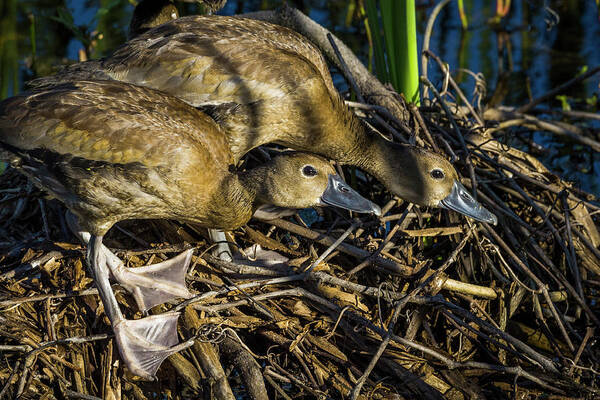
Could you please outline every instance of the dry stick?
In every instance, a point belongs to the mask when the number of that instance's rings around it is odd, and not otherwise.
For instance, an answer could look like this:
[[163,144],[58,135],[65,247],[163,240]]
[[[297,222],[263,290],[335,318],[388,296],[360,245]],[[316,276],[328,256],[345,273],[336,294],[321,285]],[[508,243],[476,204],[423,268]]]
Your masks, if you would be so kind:
[[[497,211],[507,216],[525,228],[530,232],[534,232],[536,230],[520,218],[513,210],[506,206],[505,202],[496,195],[489,187],[486,183],[480,181],[480,186],[484,192],[478,192],[479,196],[495,209]],[[492,197],[490,198],[485,194],[486,193]]]
[[[412,134],[411,130],[401,121],[397,118],[386,108],[382,106],[351,101],[345,99],[345,102],[348,106],[364,110],[372,110],[377,112],[381,114],[388,119],[393,122],[405,132],[409,136]],[[392,128],[391,132],[398,132]],[[406,140],[403,137],[402,140]]]
[[67,398],[71,399],[88,400],[103,400],[95,396],[82,393],[74,391],[68,389],[64,389],[64,394]]
[[264,280],[259,280],[243,284],[239,284],[233,287],[227,286],[222,290],[206,292],[201,295],[191,298],[182,302],[176,307],[175,306],[174,311],[180,311],[186,307],[186,306],[205,301],[220,295],[228,294],[233,291],[238,291],[241,289],[246,289],[256,287],[261,287],[276,284],[285,283],[298,280],[302,280],[304,277],[301,273],[296,275]]
[[586,333],[578,350],[573,361],[573,364],[569,370],[568,375],[572,375],[574,370],[576,367],[582,353],[585,348],[586,347],[589,340],[592,336],[594,332],[594,328],[590,327],[586,327]]
[[[508,171],[522,179],[528,182],[536,185],[555,194],[559,194],[563,191],[529,177],[510,167],[499,163],[482,153],[474,152],[474,155],[487,161],[498,167]],[[576,229],[572,231],[596,257],[600,262],[600,251],[587,239],[583,233]],[[569,194],[574,201],[581,202],[590,208],[596,210],[600,209],[596,205],[580,199],[570,193]],[[553,212],[553,215],[562,220],[562,215],[558,215]],[[542,203],[540,206],[544,206]]]
[[424,121],[422,116],[417,106],[416,105],[411,103],[409,106],[410,110],[416,118],[419,124],[419,125],[423,130],[427,139],[431,145],[434,150],[434,151],[439,153],[440,151],[427,126]]
[[[523,376],[537,383],[545,388],[562,393],[562,391],[547,384],[539,378],[521,369],[521,367],[506,367],[502,365],[496,365],[471,361],[465,362],[457,362],[428,347],[393,334],[392,340],[400,344],[415,349],[421,352],[441,361],[451,369],[462,368],[476,368],[509,373],[519,376]],[[493,332],[500,337],[509,342],[536,361],[546,369],[556,373],[558,372],[551,361],[538,353],[522,342],[476,317],[465,310],[436,296],[437,297],[429,298],[429,302],[439,303],[442,306],[456,310],[464,316]],[[361,324],[365,325],[383,337],[387,333],[383,329],[373,324],[368,320],[352,311],[346,313]],[[417,304],[427,304],[428,301],[422,301],[425,299],[418,299]]]
[[[329,246],[336,241],[330,237],[281,219],[276,219],[268,221],[270,224],[298,235],[302,236],[326,246]],[[411,276],[414,272],[413,268],[408,266],[402,265],[390,260],[380,257],[376,257],[371,261],[376,265],[389,271],[407,277]],[[371,253],[367,251],[345,243],[341,243],[338,248],[341,252],[360,259],[364,259],[371,257]]]
[[15,375],[20,368],[21,362],[20,360],[17,360],[1,391],[0,392],[0,399],[3,399],[8,390],[8,389],[11,385],[12,380]]
[[61,344],[69,344],[84,343],[99,340],[103,340],[114,336],[113,335],[103,334],[94,335],[85,337],[74,337],[39,343],[40,345],[26,354],[25,353],[24,359],[23,372],[19,381],[15,398],[18,398],[22,393],[25,387],[27,377],[30,369],[33,365],[37,354],[50,347]]
[[[562,192],[563,188],[559,189],[536,179],[526,175],[519,171],[511,167],[498,162],[490,157],[482,151],[478,149],[476,144],[470,142],[475,148],[472,154],[490,163],[511,173],[527,182],[535,185],[545,190],[558,194]],[[576,202],[581,202],[590,208],[596,211],[600,210],[600,206],[577,197],[571,193],[569,193],[569,197]]]
[[284,390],[265,372],[263,375],[265,379],[275,390],[278,394],[282,396],[284,400],[293,400],[292,398],[288,396]]
[[341,54],[338,47],[335,42],[331,33],[329,31],[326,35],[327,38],[341,67],[342,72],[346,78],[348,80],[360,103],[366,103],[366,102],[360,91],[356,82],[353,77],[352,73],[348,67]]
[[517,109],[517,112],[524,113],[526,112],[538,104],[543,102],[548,99],[552,98],[556,95],[575,84],[592,76],[600,71],[600,65],[594,68],[583,74],[578,76],[551,90],[545,94],[531,101],[527,104]]
[[386,330],[385,336],[364,372],[362,376],[358,379],[356,384],[352,390],[350,396],[352,400],[355,400],[358,396],[364,384],[380,358],[393,336],[393,330],[396,322],[404,306],[441,273],[444,271],[457,259],[458,255],[462,250],[471,236],[473,231],[469,230],[465,236],[443,265],[426,279],[417,287],[395,305],[393,314]]
[[374,257],[380,256],[379,255],[386,245],[392,238],[398,230],[409,212],[412,208],[414,204],[410,203],[403,213],[402,216],[386,237],[380,244],[378,248],[372,255],[369,259],[365,260],[358,265],[347,273],[350,277],[351,276],[358,272],[370,264],[370,260]]
[[[423,42],[421,61],[422,67],[422,75],[427,76],[428,67],[427,62],[428,60],[424,53],[426,51],[429,49],[431,35],[435,21],[442,8],[448,4],[450,0],[443,0],[434,7],[431,14],[428,19],[424,35]],[[423,90],[423,98],[428,98],[428,89],[426,86]]]
[[542,282],[520,259],[496,232],[486,224],[483,224],[486,230],[493,238],[509,255],[527,276],[534,281],[537,287],[542,293],[547,304],[554,316],[561,332],[571,351],[574,351],[574,346],[570,339],[554,305],[549,295],[547,285]]
[[[535,241],[530,241],[530,244],[538,255],[550,267],[552,271],[547,270],[546,272],[561,283],[568,290],[570,295],[574,298],[579,305],[581,305],[591,319],[595,322],[597,326],[600,326],[600,321],[593,313],[585,303],[580,297],[576,290],[568,281],[561,272],[548,257]],[[574,232],[578,232],[575,229]],[[543,263],[541,266],[544,267]]]
[[448,76],[450,84],[463,102],[466,105],[470,112],[477,121],[478,124],[482,127],[485,125],[483,121],[473,108],[460,88],[450,74],[450,72],[447,64],[444,64],[440,58],[435,54],[429,50],[424,50],[423,53],[424,56],[432,57],[438,64],[443,73],[444,73]]
[[[523,342],[501,330],[497,329],[492,325],[482,320],[463,308],[445,300],[439,296],[437,296],[430,299],[434,302],[445,308],[453,310],[463,317],[471,320],[476,323],[481,327],[505,340],[506,341],[538,363],[545,369],[557,373],[559,372],[553,362],[548,358],[542,355]],[[470,328],[467,323],[464,327]]]
[[347,236],[349,235],[361,224],[361,220],[355,220],[349,228],[333,243],[316,259],[304,272],[306,276],[310,275],[313,269],[317,266],[346,239]]
[[563,204],[564,210],[564,214],[566,229],[567,237],[569,248],[566,253],[565,256],[571,260],[568,264],[571,266],[571,271],[575,280],[575,286],[579,294],[583,300],[584,296],[580,272],[577,263],[573,241],[572,232],[569,214],[570,210],[565,194],[569,193],[565,191],[560,197]]
[[0,301],[0,307],[7,307],[15,305],[29,302],[44,301],[50,299],[54,299],[75,297],[89,295],[97,295],[98,293],[97,288],[92,288],[70,293],[61,293],[52,295],[50,294],[39,295],[26,297],[17,298],[9,300]]
[[230,365],[235,365],[240,373],[243,382],[249,397],[255,400],[269,400],[260,366],[247,349],[246,346],[226,335],[225,339],[219,343],[220,353],[228,359]]
[[282,297],[304,297],[329,307],[333,305],[325,299],[301,287],[294,287],[296,288],[286,289],[255,295],[251,297],[231,302],[212,305],[207,306],[195,304],[193,307],[204,312],[215,313],[232,308],[248,304],[255,301],[259,301]]
[[[511,112],[510,115],[514,118],[502,122],[495,127],[486,129],[486,134],[490,135],[496,131],[500,131],[513,126],[524,127],[522,126],[535,130],[544,130],[561,137],[567,138],[574,141],[591,148],[597,152],[600,152],[600,143],[597,141],[584,135],[575,128],[568,126],[561,126],[556,123],[548,122],[526,114],[519,114],[515,112]],[[493,118],[495,117],[488,114],[487,118]]]
[[[587,239],[583,233],[576,229],[571,231],[577,236],[600,262],[600,251],[594,247],[592,243]],[[538,202],[537,200],[533,200],[538,206],[546,208],[546,212],[551,212],[553,216],[560,220],[562,220],[564,217],[555,210],[551,209],[543,204]],[[536,233],[536,230],[531,227],[528,227],[525,223],[521,223],[519,219],[514,219],[518,222],[530,232],[526,235],[529,237]],[[519,193],[508,188],[504,188],[505,191],[518,197],[521,197]],[[545,257],[543,251],[539,250],[538,253]],[[551,267],[556,271],[558,271],[555,267]],[[550,261],[549,265],[553,265]],[[557,274],[563,275],[561,274],[557,272]]]
[[55,260],[63,258],[66,255],[59,251],[52,251],[42,255],[39,257],[29,261],[1,274],[0,275],[0,282],[4,281],[8,279],[12,279],[17,277],[23,274],[38,268],[54,258]]
[[[230,386],[216,350],[212,343],[196,340],[191,348],[190,348],[196,355],[202,371],[213,383],[213,398],[220,400],[234,400],[235,397]],[[182,318],[184,323],[188,329],[196,329],[202,325],[196,311],[190,308],[186,308]]]
[[239,288],[239,286],[228,278],[223,276],[223,280],[228,284],[238,289],[241,295],[242,295],[248,299],[250,304],[254,307],[255,310],[267,318],[269,320],[274,322],[275,318],[268,308],[267,308],[259,302],[255,300],[244,290]]
[[425,77],[421,76],[420,80],[427,86],[429,87],[436,98],[439,102],[447,116],[458,138],[462,148],[465,153],[465,162],[468,167],[471,181],[472,185],[472,193],[474,198],[477,199],[477,181],[474,170],[473,164],[471,160],[470,152],[467,147],[466,143],[461,131],[456,122],[452,114],[447,105],[437,90],[431,82]]
[[582,111],[573,110],[551,109],[538,109],[540,108],[531,111],[538,112],[546,114],[554,113],[555,114],[561,114],[569,117],[578,118],[595,119],[600,120],[600,114]]
[[[223,289],[203,293],[203,294],[184,301],[174,308],[174,311],[179,311],[188,305],[207,302],[219,295],[228,295],[239,290],[258,287],[263,288],[273,285],[301,280],[308,280],[338,286],[353,292],[376,298],[381,298],[381,289],[377,287],[373,287],[362,285],[345,280],[322,271],[312,271],[310,275],[303,273],[278,278],[263,280],[258,280],[243,284],[239,284],[232,287],[228,286]],[[492,288],[470,284],[450,279],[444,279],[442,289],[489,299],[493,299],[497,298],[497,294]],[[399,300],[406,295],[399,293],[386,293],[386,297],[390,300]],[[229,262],[231,270],[236,264]],[[243,264],[239,267],[245,267]],[[205,308],[204,311],[210,311]]]
[[44,204],[44,200],[40,198],[38,201],[39,206],[41,213],[43,223],[43,227],[45,235],[46,240],[50,240],[49,230],[49,226],[47,216],[46,209]]
[[[513,178],[508,178],[509,183],[534,209],[544,220],[545,225],[549,228],[556,240],[556,241],[566,255],[567,263],[575,276],[578,276],[579,271],[575,272],[575,268],[576,270],[578,266],[573,264],[575,260],[572,259],[568,250],[563,242],[563,239],[555,227],[545,215],[544,211],[534,202],[516,182]],[[581,298],[584,303],[583,291],[577,293]],[[574,347],[570,350],[574,351]]]

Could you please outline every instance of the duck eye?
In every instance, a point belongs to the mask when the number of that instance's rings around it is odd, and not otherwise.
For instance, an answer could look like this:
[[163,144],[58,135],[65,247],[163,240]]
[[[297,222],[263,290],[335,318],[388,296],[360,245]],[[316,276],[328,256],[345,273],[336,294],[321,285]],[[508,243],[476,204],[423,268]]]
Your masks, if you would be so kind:
[[445,176],[442,170],[438,169],[435,169],[430,172],[431,177],[438,180],[443,179]]
[[315,176],[317,175],[317,171],[314,167],[310,165],[307,165],[303,167],[302,171],[303,175],[308,176]]

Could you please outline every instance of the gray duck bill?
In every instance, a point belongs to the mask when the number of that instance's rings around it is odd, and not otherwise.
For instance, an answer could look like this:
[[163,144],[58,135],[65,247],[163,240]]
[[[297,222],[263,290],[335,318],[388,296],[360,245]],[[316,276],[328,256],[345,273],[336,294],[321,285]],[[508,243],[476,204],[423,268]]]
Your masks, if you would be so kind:
[[444,199],[440,201],[440,206],[463,214],[481,222],[486,222],[495,225],[497,224],[497,217],[477,202],[460,182],[455,181],[451,193]]
[[381,209],[379,206],[363,197],[357,192],[349,186],[337,175],[330,174],[328,178],[328,184],[321,198],[322,203],[328,205],[335,206],[360,213],[371,213],[377,216],[381,216]]

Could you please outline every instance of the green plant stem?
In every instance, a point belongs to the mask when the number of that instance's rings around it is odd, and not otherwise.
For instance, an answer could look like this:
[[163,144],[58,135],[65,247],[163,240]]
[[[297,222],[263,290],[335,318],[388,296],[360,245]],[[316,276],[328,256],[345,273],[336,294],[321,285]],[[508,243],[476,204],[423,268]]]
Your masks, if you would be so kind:
[[398,50],[396,53],[396,57],[398,76],[398,85],[397,90],[404,94],[407,100],[415,104],[419,104],[419,78],[415,11],[415,0],[404,0],[406,1],[395,2],[395,10],[399,18],[399,22],[396,27],[396,42],[398,45]]
[[375,2],[375,0],[366,0],[365,5],[367,16],[367,23],[370,33],[371,41],[375,58],[375,64],[376,76],[383,82],[391,82],[386,63],[385,56],[385,52],[383,40],[381,34],[381,27]]

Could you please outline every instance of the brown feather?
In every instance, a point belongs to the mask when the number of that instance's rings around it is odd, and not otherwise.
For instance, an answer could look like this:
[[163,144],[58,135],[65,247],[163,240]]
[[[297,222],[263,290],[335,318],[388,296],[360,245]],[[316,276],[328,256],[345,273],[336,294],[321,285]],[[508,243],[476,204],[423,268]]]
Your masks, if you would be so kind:
[[[317,48],[299,34],[286,28],[261,21],[232,17],[210,16],[191,16],[177,19],[159,26],[125,44],[112,55],[99,63],[79,64],[57,76],[38,80],[33,85],[51,85],[58,81],[81,77],[84,69],[97,76],[99,70],[114,79],[156,88],[176,96],[197,107],[205,107],[225,131],[230,148],[236,162],[251,149],[266,143],[273,142],[299,150],[314,152],[335,160],[360,167],[375,176],[395,194],[417,204],[436,205],[451,191],[457,175],[451,164],[441,156],[412,147],[393,144],[376,135],[371,135],[348,108],[334,87],[326,63]],[[434,168],[445,172],[445,180],[435,180],[429,175]]]

